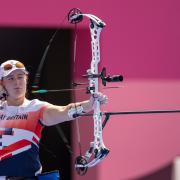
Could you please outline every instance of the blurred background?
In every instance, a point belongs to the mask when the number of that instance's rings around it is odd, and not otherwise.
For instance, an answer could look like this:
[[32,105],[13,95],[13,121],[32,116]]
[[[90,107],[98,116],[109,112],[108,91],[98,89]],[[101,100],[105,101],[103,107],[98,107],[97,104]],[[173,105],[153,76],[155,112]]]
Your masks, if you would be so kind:
[[[179,21],[180,15],[180,2],[176,0],[117,0],[105,1],[101,0],[93,1],[84,1],[80,0],[72,1],[47,0],[31,1],[16,0],[12,1],[8,0],[5,1],[1,0],[0,15],[0,61],[2,62],[8,59],[18,59],[25,63],[30,73],[29,84],[29,98],[39,98],[55,104],[64,105],[75,100],[72,92],[55,93],[51,93],[39,96],[31,94],[31,85],[44,51],[52,35],[57,28],[61,28],[57,34],[48,52],[42,73],[40,84],[41,88],[52,89],[57,89],[70,88],[73,81],[87,81],[81,77],[89,67],[91,59],[91,50],[89,28],[89,20],[85,19],[78,25],[77,34],[77,46],[75,67],[73,62],[74,56],[74,26],[68,23],[66,16],[70,10],[75,7],[79,8],[84,13],[88,13],[96,15],[104,21],[106,25],[101,34],[101,63],[100,67],[106,67],[109,74],[122,74],[125,80],[121,83],[110,84],[107,86],[122,86],[118,89],[100,89],[103,93],[108,95],[109,101],[103,108],[104,111],[124,111],[180,109],[180,85],[179,81],[180,75],[179,66],[180,62],[180,25]],[[49,127],[44,129],[42,136],[40,153],[43,166],[43,171],[48,171],[56,169],[60,170],[62,180],[109,180],[170,180],[172,175],[173,161],[180,153],[180,114],[156,114],[151,115],[130,115],[112,116],[104,131],[104,143],[110,150],[110,154],[97,166],[88,170],[87,174],[81,177],[77,175],[74,169],[74,159],[79,154],[77,138],[77,130],[75,122],[69,123],[64,123],[55,127]],[[85,152],[93,138],[93,122],[91,118],[79,118],[81,137],[82,151]],[[58,127],[62,129],[69,143],[73,149],[73,155],[69,150],[60,136]],[[77,101],[84,100],[90,97],[83,91],[74,93]]]

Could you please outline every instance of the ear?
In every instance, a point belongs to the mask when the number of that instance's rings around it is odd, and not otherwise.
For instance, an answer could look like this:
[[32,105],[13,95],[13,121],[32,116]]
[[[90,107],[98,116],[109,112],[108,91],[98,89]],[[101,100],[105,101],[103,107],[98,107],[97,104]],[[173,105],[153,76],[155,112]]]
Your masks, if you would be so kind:
[[29,78],[27,74],[26,77],[26,84],[28,84]]
[[6,100],[7,94],[8,94],[3,85],[3,81],[1,79],[0,82],[0,100],[2,101]]
[[0,80],[0,86],[3,86],[3,82],[4,81]]
[[0,81],[0,86],[4,87],[4,82],[2,78]]
[[3,91],[4,89],[4,85],[3,80],[0,80],[0,91]]

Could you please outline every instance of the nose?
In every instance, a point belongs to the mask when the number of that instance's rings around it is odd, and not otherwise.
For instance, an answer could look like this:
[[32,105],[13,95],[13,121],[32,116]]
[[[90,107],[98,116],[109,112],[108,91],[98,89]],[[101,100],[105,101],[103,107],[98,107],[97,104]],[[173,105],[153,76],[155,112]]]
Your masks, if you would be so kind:
[[14,83],[15,85],[19,85],[20,81],[16,76],[14,79]]

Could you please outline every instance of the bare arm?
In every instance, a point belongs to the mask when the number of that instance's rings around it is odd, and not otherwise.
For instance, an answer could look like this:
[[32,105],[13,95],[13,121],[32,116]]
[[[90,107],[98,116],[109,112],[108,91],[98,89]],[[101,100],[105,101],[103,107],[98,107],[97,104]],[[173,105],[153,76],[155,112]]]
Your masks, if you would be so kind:
[[81,102],[68,104],[67,106],[63,106],[49,105],[48,106],[45,110],[43,116],[43,124],[47,126],[55,125],[59,123],[61,123],[65,121],[73,120],[73,118],[70,118],[68,114],[68,111],[72,108],[77,108],[78,106],[82,106],[84,112],[86,113],[91,111],[92,110],[92,106],[93,104],[91,100],[86,100],[88,101],[83,101]]
[[96,93],[96,97],[92,97],[88,100],[80,102],[68,104],[67,106],[58,106],[50,104],[48,106],[45,110],[43,114],[43,119],[42,123],[47,126],[55,125],[59,123],[61,123],[65,121],[73,120],[75,118],[72,118],[69,114],[70,110],[74,108],[76,114],[76,110],[81,106],[82,111],[85,113],[86,113],[90,112],[93,108],[94,99],[96,98],[101,102],[99,103],[103,104],[107,102],[107,96],[103,95],[102,93],[98,93],[97,95]]

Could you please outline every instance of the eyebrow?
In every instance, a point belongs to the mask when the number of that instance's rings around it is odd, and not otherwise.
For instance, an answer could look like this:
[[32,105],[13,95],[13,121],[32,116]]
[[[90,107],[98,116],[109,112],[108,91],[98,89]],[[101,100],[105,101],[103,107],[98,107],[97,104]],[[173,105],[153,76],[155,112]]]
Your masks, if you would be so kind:
[[9,75],[3,78],[8,78],[13,77],[13,75]]
[[[6,78],[10,78],[14,76],[15,75],[10,75],[6,76]],[[25,73],[21,73],[17,74],[17,76],[25,75],[23,74]]]

